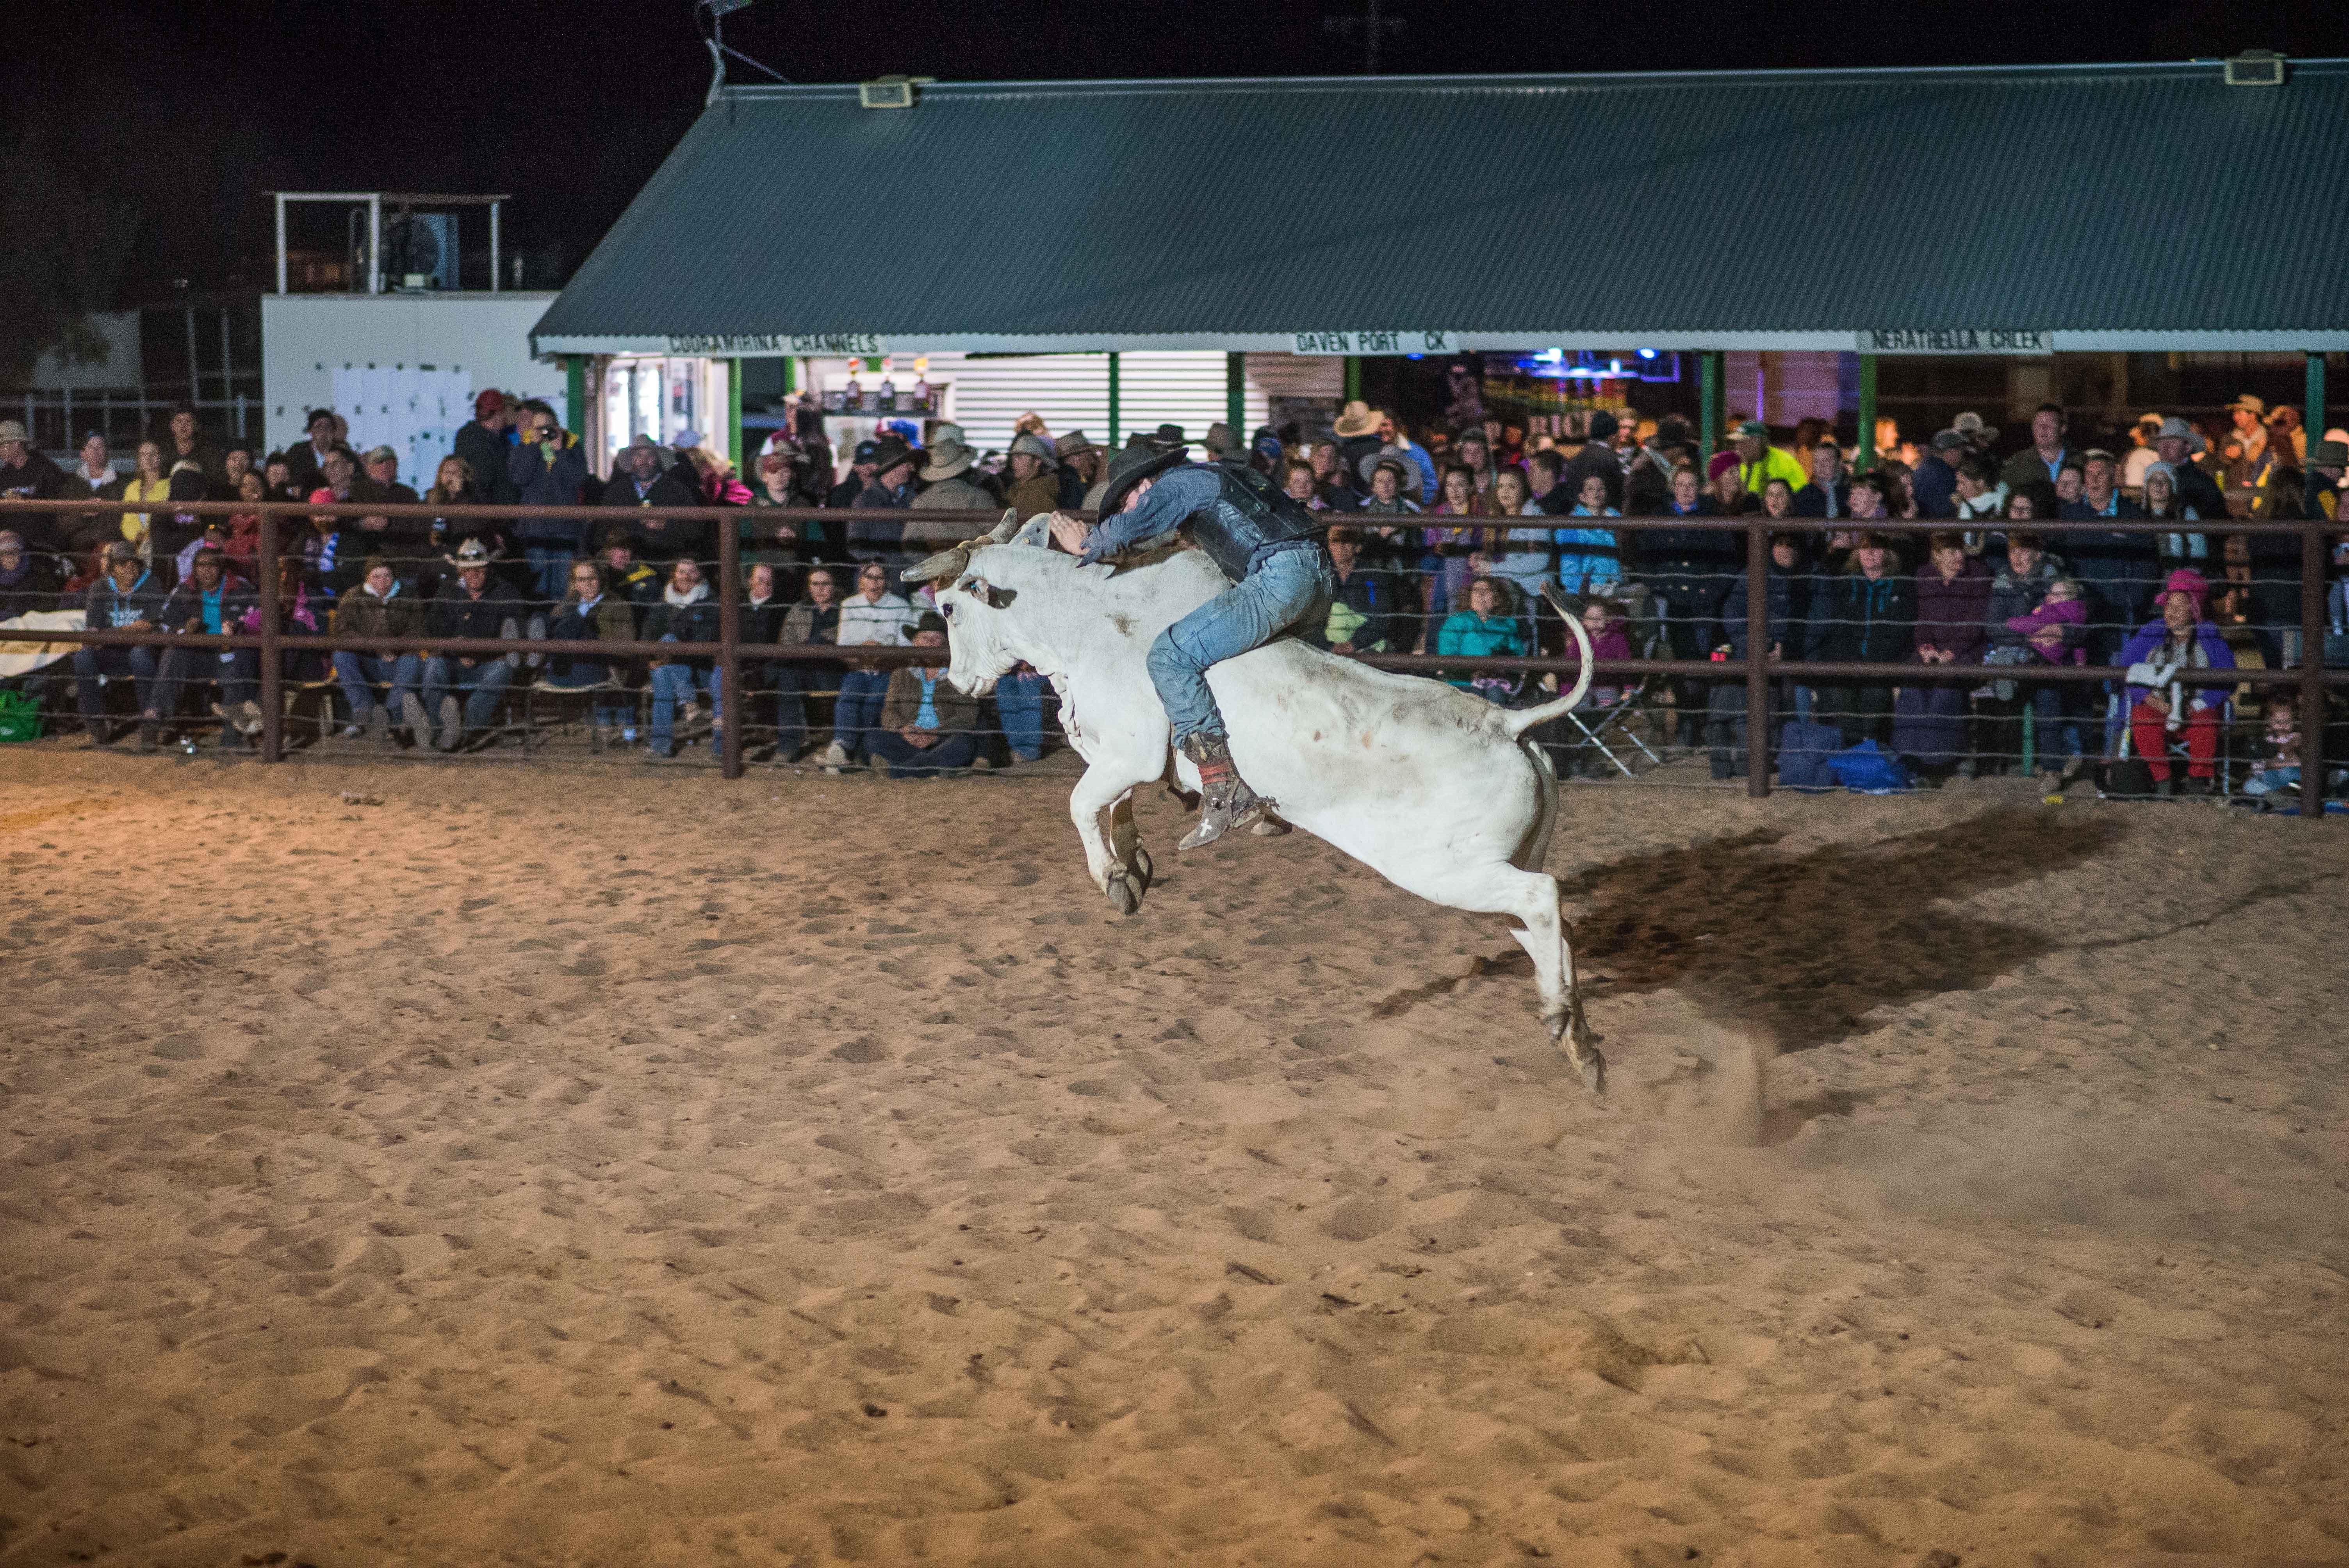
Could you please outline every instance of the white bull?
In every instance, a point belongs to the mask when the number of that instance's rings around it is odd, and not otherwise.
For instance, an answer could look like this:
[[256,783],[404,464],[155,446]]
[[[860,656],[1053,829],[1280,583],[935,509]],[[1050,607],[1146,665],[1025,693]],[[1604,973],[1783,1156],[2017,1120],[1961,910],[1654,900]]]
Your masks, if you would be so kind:
[[[1355,857],[1405,890],[1449,908],[1514,916],[1522,925],[1511,934],[1533,960],[1545,1023],[1594,1094],[1604,1090],[1604,1063],[1583,1013],[1557,881],[1542,870],[1558,801],[1549,761],[1524,735],[1578,703],[1590,684],[1592,648],[1576,616],[1567,616],[1581,652],[1580,676],[1569,694],[1532,708],[1507,710],[1441,682],[1383,671],[1286,637],[1213,666],[1208,673],[1240,775],[1288,820]],[[1164,628],[1230,586],[1206,555],[1189,549],[1123,569],[1085,563],[1043,547],[1044,517],[1013,538],[1017,521],[1009,513],[994,533],[932,557],[905,576],[942,583],[936,598],[949,624],[951,684],[980,696],[1022,660],[1052,681],[1069,741],[1088,764],[1070,799],[1092,878],[1123,913],[1137,911],[1153,872],[1130,809],[1133,789],[1174,776],[1195,790],[1196,767],[1172,748],[1170,722],[1145,669],[1145,653]]]

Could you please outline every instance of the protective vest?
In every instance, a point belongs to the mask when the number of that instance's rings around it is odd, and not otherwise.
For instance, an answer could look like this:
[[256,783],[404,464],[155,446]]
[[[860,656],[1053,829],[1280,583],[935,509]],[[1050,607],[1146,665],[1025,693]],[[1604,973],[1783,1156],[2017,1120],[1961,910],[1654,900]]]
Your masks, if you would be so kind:
[[1195,542],[1235,582],[1244,579],[1257,552],[1269,546],[1315,540],[1329,526],[1286,494],[1250,464],[1241,461],[1200,465],[1212,468],[1221,482],[1216,501],[1195,511],[1185,520]]

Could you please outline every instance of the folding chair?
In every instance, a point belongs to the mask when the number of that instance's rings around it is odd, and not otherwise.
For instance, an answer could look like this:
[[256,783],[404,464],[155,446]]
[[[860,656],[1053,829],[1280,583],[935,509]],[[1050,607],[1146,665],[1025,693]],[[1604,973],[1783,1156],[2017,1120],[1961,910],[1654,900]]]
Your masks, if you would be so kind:
[[1594,748],[1626,779],[1636,777],[1624,757],[1634,750],[1653,764],[1661,765],[1664,759],[1632,727],[1631,718],[1642,714],[1657,685],[1657,677],[1651,676],[1622,690],[1617,702],[1605,707],[1585,707],[1568,711],[1559,721],[1581,740],[1566,742],[1565,749],[1578,750],[1585,745]]

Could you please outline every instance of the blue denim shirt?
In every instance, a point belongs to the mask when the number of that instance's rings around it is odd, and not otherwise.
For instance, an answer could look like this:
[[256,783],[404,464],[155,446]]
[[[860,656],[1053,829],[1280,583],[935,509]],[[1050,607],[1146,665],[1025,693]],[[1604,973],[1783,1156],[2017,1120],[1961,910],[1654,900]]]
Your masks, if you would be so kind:
[[[1221,513],[1226,529],[1236,539],[1258,536],[1257,526],[1247,515],[1223,500],[1223,480],[1213,464],[1185,464],[1163,472],[1130,510],[1102,520],[1088,538],[1081,559],[1091,563],[1143,542],[1172,531],[1195,513],[1213,507]],[[1248,565],[1252,572],[1271,550],[1293,546],[1298,541],[1283,540],[1253,546]]]

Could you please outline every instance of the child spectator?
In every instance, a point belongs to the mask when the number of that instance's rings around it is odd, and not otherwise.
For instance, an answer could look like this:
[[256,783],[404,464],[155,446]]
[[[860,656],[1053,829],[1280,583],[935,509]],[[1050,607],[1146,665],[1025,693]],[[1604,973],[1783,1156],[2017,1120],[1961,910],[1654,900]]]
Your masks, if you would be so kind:
[[976,754],[977,702],[955,689],[947,680],[947,623],[936,613],[925,613],[912,629],[908,639],[917,647],[936,650],[936,663],[900,667],[891,675],[878,726],[867,741],[874,759],[886,762],[890,778],[933,777],[968,769]]
[[2301,737],[2293,698],[2280,696],[2270,700],[2265,727],[2261,738],[2261,755],[2244,786],[2244,793],[2254,798],[2296,790],[2301,779]]

